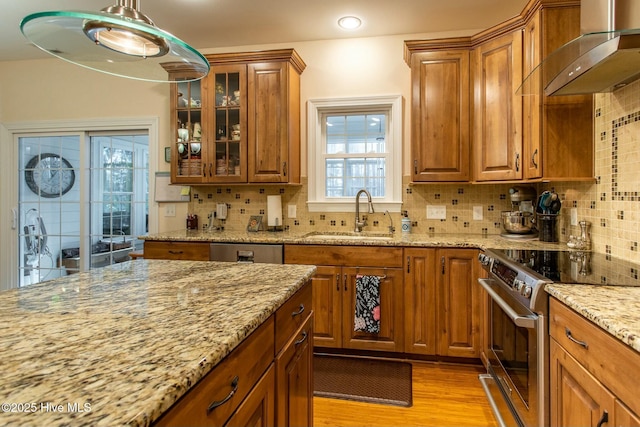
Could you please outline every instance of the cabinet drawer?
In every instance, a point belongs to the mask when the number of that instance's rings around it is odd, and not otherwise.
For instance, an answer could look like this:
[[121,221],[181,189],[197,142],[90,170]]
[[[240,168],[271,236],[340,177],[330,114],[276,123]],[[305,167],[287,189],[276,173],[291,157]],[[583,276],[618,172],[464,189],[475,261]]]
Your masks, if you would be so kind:
[[[156,426],[219,426],[224,425],[226,421],[240,404],[274,360],[274,316],[271,316],[260,328],[255,331],[233,351],[157,421]],[[223,401],[233,390],[232,384],[237,376],[237,391],[229,400],[209,412],[208,408],[213,402]]]
[[193,242],[153,241],[145,241],[144,246],[144,251],[143,255],[145,259],[161,259],[182,260],[205,261],[209,260],[209,242]]
[[295,332],[304,322],[308,317],[312,310],[312,289],[311,282],[308,282],[300,289],[282,306],[277,310],[275,320],[275,349],[277,355],[280,351]]
[[[630,372],[634,372],[640,364],[640,355],[632,349],[599,327],[566,306],[554,298],[550,298],[550,335],[572,356],[611,391],[635,413],[640,413],[640,401],[637,397],[640,393],[640,385],[634,375],[629,375]],[[573,339],[582,343],[576,343]]]
[[285,263],[290,264],[302,264],[325,265],[360,267],[376,267],[403,268],[402,247],[374,246],[339,246],[317,245],[285,245]]

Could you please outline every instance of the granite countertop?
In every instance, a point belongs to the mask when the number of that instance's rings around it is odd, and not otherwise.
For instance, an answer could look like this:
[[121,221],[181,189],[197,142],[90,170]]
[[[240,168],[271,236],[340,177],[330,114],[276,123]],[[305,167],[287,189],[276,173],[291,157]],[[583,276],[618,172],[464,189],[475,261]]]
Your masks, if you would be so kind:
[[549,284],[544,288],[548,293],[578,313],[594,323],[635,350],[640,352],[640,287],[622,286],[576,285],[572,284]]
[[1,292],[0,313],[0,425],[73,425],[112,426],[121,425],[146,426],[156,419],[273,313],[315,273],[315,266],[254,264],[153,260],[135,260],[22,288]]
[[[284,231],[280,232],[214,231],[212,232],[186,229],[163,232],[151,235],[139,236],[141,240],[156,241],[217,242],[241,243],[290,244],[385,246],[442,247],[477,248],[483,249],[488,247],[503,249],[515,248],[520,249],[542,249],[553,250],[566,249],[566,245],[558,243],[542,242],[538,240],[514,239],[507,238],[494,234],[466,234],[462,233],[422,234],[415,233],[407,234],[395,232],[391,238],[379,239],[368,237],[389,236],[382,233],[361,232],[363,239],[355,239],[352,232],[327,232],[317,233]],[[317,235],[331,237],[324,240]],[[345,237],[339,238],[342,233]]]

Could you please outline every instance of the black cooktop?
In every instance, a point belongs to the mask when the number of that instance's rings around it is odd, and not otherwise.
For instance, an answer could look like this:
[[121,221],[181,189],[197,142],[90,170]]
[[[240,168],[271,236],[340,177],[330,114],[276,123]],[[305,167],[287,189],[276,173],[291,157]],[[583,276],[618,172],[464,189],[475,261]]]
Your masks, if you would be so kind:
[[580,283],[600,285],[640,286],[640,265],[612,257],[606,254],[572,250],[561,250],[557,251],[545,250],[491,249],[492,251],[500,254],[522,265],[556,283]]

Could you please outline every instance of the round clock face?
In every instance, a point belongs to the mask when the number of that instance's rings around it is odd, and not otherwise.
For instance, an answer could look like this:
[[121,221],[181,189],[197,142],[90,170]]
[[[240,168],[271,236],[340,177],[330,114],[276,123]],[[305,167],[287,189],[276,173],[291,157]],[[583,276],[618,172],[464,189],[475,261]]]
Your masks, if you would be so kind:
[[25,177],[27,185],[34,193],[46,198],[55,198],[65,194],[73,187],[75,180],[75,174],[70,163],[65,159],[55,154],[47,153],[34,156],[26,165]]

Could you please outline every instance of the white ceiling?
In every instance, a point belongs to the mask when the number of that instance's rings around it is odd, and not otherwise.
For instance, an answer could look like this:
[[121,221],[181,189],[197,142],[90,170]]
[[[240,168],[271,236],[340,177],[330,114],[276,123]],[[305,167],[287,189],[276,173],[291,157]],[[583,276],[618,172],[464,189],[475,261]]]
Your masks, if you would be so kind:
[[[365,37],[404,34],[414,34],[487,28],[516,15],[522,10],[528,0],[159,0],[147,1],[139,0],[139,10],[151,18],[158,27],[171,33],[197,49],[218,48],[248,45],[281,43],[356,37]],[[21,33],[19,27],[21,19],[30,13],[52,10],[80,10],[97,12],[104,7],[118,2],[114,0],[0,0],[3,12],[0,21],[0,61],[45,58],[50,57],[28,43]],[[358,15],[364,22],[360,30],[347,32],[338,28],[336,19],[345,15]]]

